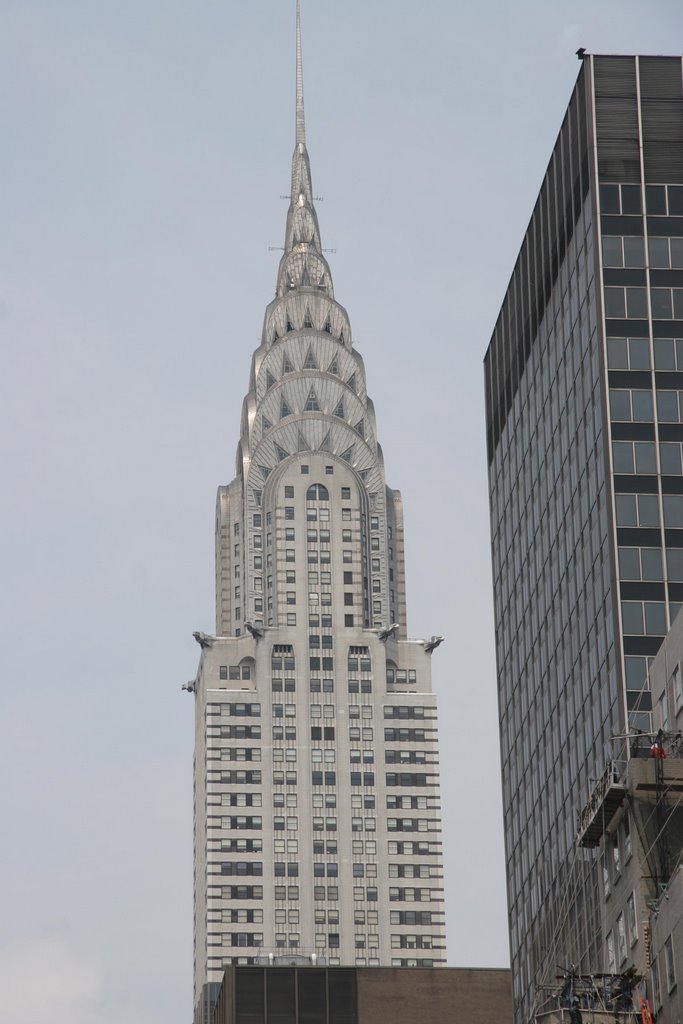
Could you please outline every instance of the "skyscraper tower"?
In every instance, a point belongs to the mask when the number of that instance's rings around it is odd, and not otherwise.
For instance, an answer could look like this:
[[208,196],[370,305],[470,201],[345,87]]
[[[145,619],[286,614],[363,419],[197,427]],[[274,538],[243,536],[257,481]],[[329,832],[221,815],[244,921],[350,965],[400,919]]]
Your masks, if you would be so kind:
[[196,634],[202,650],[195,691],[195,1000],[200,1014],[207,987],[220,981],[224,966],[260,957],[303,956],[332,964],[431,965],[445,962],[436,710],[430,675],[431,652],[441,640],[407,641],[401,494],[388,488],[362,359],[353,348],[349,316],[334,297],[331,273],[320,242],[305,135],[300,19],[297,3],[296,42],[296,136],[284,249],[277,275],[276,296],[266,309],[261,344],[253,356],[232,483],[218,489],[216,520],[216,637]]
[[608,964],[596,901],[597,869],[594,852],[575,846],[576,819],[608,757],[618,755],[626,734],[653,729],[648,668],[683,600],[683,100],[681,58],[590,56],[581,51],[582,67],[521,248],[485,360],[487,433],[508,897],[514,996],[518,1021],[530,1019],[538,986],[562,964],[595,971]]

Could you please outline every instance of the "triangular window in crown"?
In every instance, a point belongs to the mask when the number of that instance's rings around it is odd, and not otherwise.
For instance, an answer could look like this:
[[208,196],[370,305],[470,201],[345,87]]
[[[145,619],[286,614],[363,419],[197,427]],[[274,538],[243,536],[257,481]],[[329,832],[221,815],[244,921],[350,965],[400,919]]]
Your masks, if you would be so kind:
[[344,334],[343,329],[340,333],[339,339],[340,343],[344,344]]
[[366,482],[368,478],[370,471],[367,469],[363,470],[358,471],[358,475],[359,475],[363,482]]
[[353,458],[354,446],[352,445],[342,453],[339,457],[346,462],[351,463]]
[[286,324],[286,329],[287,333],[292,332],[296,329],[295,328],[288,317]]
[[[302,273],[301,282],[301,287],[310,287],[311,285],[309,272],[307,263],[305,265]],[[305,322],[303,326],[308,326]]]
[[330,317],[328,316],[325,322],[323,329],[326,333],[331,334],[332,332]]
[[308,395],[304,409],[304,411],[320,411],[320,407],[315,390],[311,388]]
[[272,373],[267,369],[266,376],[266,390],[268,390],[275,385],[276,381]]
[[283,357],[283,361],[282,372],[284,376],[284,374],[294,372],[294,368],[286,352]]
[[346,382],[346,386],[350,388],[354,393],[357,393],[357,382],[356,373],[354,372]]
[[338,361],[335,355],[328,367],[327,372],[334,375],[339,376],[339,372]]
[[281,419],[292,415],[292,411],[289,406],[285,398],[283,396],[281,400],[280,415]]
[[279,335],[276,328],[273,330],[272,339],[272,343],[274,343],[279,339]]
[[275,444],[275,448],[276,454],[278,461],[282,461],[287,458],[288,458],[290,453],[288,452],[279,445]]
[[272,469],[261,464],[258,464],[258,467],[262,473],[264,479],[267,479],[272,471]]
[[312,351],[311,347],[309,347],[304,363],[304,369],[309,370],[314,369],[318,369],[318,366]]
[[301,430],[299,430],[298,433],[297,451],[302,452],[311,451],[310,446],[307,441]]
[[266,416],[262,416],[262,433],[272,428],[273,424]]
[[358,433],[361,438],[364,438],[365,431],[364,424],[364,419],[360,419],[354,426],[354,430]]
[[342,397],[335,409],[333,415],[341,419],[345,419],[344,401]]
[[308,306],[305,311],[303,326],[305,328],[313,328],[313,323],[312,318]]
[[322,441],[320,445],[318,451],[331,452],[331,447],[330,432],[328,431]]

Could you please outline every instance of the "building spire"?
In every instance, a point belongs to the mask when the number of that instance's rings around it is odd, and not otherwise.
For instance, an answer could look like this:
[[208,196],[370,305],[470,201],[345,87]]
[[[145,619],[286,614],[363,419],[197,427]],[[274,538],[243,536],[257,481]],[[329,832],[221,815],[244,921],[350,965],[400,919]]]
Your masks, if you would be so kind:
[[280,263],[278,274],[277,295],[281,296],[298,287],[311,287],[325,291],[332,297],[333,293],[330,271],[322,252],[318,223],[313,200],[310,164],[306,146],[304,108],[300,5],[300,0],[296,1],[296,139],[292,162],[291,195],[287,219],[284,253]]
[[296,144],[305,146],[305,118],[304,109],[303,78],[300,11],[300,0],[297,0],[296,7]]

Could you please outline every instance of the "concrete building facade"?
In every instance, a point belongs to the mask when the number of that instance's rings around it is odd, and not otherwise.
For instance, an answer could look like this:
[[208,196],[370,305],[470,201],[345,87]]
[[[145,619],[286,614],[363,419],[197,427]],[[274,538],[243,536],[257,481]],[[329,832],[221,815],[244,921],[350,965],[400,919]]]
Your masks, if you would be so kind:
[[612,738],[653,727],[648,668],[683,601],[683,291],[683,100],[681,58],[584,56],[581,68],[485,358],[487,434],[508,898],[514,997],[518,1021],[532,1017],[538,987],[559,962],[595,971],[605,957],[599,867],[594,852],[573,845],[577,817],[611,753]]
[[297,8],[296,131],[284,249],[278,270],[276,296],[266,309],[261,344],[253,356],[232,483],[219,487],[216,514],[216,635],[195,634],[202,648],[197,678],[188,686],[195,694],[195,1004],[201,1008],[206,986],[219,986],[225,968],[270,955],[305,955],[328,965],[429,966],[446,962],[436,705],[431,683],[431,654],[442,638],[407,640],[403,521],[400,493],[388,488],[361,356],[354,350],[348,314],[335,299],[330,269],[321,245],[305,137],[300,25]]
[[578,820],[577,844],[596,850],[601,866],[601,912],[603,930],[605,970],[629,974],[634,978],[639,998],[635,1010],[639,1008],[641,998],[659,1024],[676,1024],[683,1012],[683,995],[677,984],[683,976],[683,619],[679,614],[650,667],[649,680],[656,734],[629,736],[613,760],[608,762]]

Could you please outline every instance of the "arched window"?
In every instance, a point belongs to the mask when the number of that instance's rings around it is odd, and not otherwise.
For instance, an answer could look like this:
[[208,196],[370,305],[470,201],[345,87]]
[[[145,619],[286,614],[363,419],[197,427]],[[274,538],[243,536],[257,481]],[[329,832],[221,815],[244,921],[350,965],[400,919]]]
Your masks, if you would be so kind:
[[321,484],[312,484],[307,491],[307,500],[312,501],[329,501],[329,494],[327,488]]

